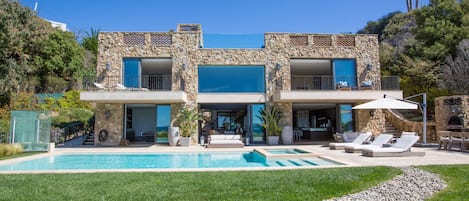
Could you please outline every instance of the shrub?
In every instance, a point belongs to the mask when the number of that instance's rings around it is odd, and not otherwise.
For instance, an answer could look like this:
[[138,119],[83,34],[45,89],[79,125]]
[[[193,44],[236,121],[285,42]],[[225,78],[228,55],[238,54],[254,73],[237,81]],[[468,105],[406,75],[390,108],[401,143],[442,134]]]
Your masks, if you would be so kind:
[[14,144],[10,146],[13,146],[14,152],[14,154],[18,154],[23,153],[24,150],[22,145],[20,144]]
[[4,144],[0,144],[0,157],[6,156],[5,155],[5,149],[6,149]]
[[18,144],[0,144],[0,157],[9,156],[22,153],[24,151],[22,145]]

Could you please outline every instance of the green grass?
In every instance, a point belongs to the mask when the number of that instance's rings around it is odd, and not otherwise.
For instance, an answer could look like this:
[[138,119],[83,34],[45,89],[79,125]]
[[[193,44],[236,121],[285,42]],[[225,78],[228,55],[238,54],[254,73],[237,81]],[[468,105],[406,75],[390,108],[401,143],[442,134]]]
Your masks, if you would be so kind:
[[433,165],[429,166],[419,166],[418,168],[431,172],[438,174],[446,181],[448,185],[445,189],[438,193],[433,196],[430,200],[439,200],[437,201],[444,200],[469,200],[469,165]]
[[17,158],[27,156],[43,153],[46,153],[44,152],[25,152],[21,153],[13,155],[6,156],[0,157],[0,160],[3,160]]
[[361,191],[393,177],[402,171],[388,167],[363,167],[359,168],[340,168],[278,171],[248,171],[226,172],[190,172],[168,173],[101,173],[79,174],[38,174],[0,175],[0,200],[60,200],[320,200],[344,195],[350,193]]

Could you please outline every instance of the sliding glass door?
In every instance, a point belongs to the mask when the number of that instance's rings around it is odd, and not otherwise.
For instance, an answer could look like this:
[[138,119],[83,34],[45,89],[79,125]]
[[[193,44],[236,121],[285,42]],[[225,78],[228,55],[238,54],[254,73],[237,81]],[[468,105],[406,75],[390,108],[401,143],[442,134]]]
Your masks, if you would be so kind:
[[353,88],[357,86],[356,81],[356,67],[355,60],[353,59],[336,59],[338,60],[333,60],[333,68],[335,83],[336,86],[339,85],[342,87],[349,87]]
[[138,88],[140,87],[140,78],[141,72],[140,59],[124,59],[123,64],[124,64],[123,71],[123,83],[125,87],[129,87]]
[[156,134],[155,143],[168,143],[168,129],[170,125],[171,107],[170,105],[156,105]]
[[265,142],[265,134],[264,129],[262,126],[262,120],[258,117],[265,106],[264,104],[254,104],[250,105],[250,114],[252,123],[250,124],[252,125],[251,130],[251,140],[252,144],[264,144]]

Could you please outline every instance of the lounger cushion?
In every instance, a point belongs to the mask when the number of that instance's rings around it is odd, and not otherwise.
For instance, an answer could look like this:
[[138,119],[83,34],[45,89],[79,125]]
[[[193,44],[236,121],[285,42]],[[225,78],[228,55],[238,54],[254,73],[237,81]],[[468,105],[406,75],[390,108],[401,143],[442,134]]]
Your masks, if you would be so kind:
[[210,144],[244,144],[239,140],[212,140],[211,139]]

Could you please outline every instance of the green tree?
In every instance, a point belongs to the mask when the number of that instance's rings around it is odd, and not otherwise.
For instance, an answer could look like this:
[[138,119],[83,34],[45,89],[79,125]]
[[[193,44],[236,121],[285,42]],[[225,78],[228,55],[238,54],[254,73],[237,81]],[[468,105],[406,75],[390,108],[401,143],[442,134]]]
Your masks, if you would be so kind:
[[431,0],[430,5],[422,8],[415,12],[417,27],[415,30],[416,39],[419,41],[410,53],[418,57],[422,57],[436,61],[442,64],[448,54],[455,55],[456,51],[456,47],[461,40],[465,38],[469,38],[469,0]]
[[[10,92],[15,92],[27,90],[33,90],[36,83],[34,81],[30,76],[37,68],[37,66],[31,64],[31,55],[34,55],[33,47],[35,41],[40,41],[45,38],[45,36],[50,25],[36,17],[31,10],[22,6],[19,2],[11,0],[0,0],[0,93],[5,97]],[[1,103],[5,104],[9,101]]]
[[41,83],[36,90],[39,92],[45,92],[49,93],[58,92],[63,92],[74,88],[77,82],[81,79],[84,74],[83,62],[84,54],[84,49],[76,42],[74,34],[70,32],[63,31],[56,29],[49,34],[47,39],[37,43],[38,52],[34,57],[35,66],[41,66],[41,68],[37,70],[41,80]]
[[84,37],[83,37],[81,41],[81,45],[85,50],[84,65],[85,71],[84,76],[93,80],[95,78],[96,74],[97,59],[98,51],[98,40],[99,30],[95,29],[91,29],[90,32],[86,32]]
[[362,29],[361,29],[356,33],[361,34],[378,34],[379,39],[381,39],[382,34],[386,26],[392,18],[396,15],[402,13],[398,11],[394,11],[396,12],[392,12],[382,17],[376,21],[368,21],[367,25]]

